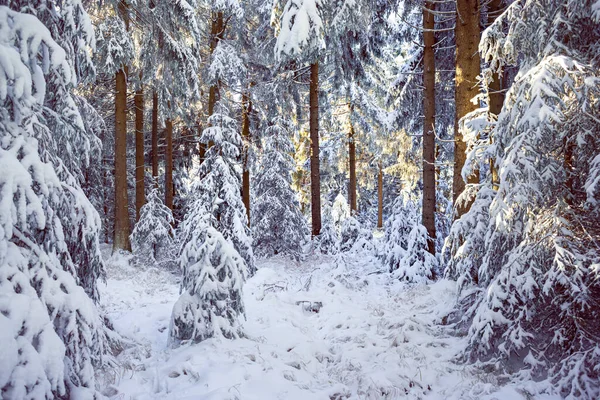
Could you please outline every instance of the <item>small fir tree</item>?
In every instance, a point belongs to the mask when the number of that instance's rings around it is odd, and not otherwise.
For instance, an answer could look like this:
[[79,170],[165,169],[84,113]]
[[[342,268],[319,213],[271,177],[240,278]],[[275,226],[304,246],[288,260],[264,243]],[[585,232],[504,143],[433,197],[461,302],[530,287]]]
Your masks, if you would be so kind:
[[294,162],[290,154],[294,151],[290,138],[291,123],[282,119],[278,119],[266,130],[266,138],[264,142],[264,152],[255,182],[256,198],[253,213],[253,226],[254,248],[257,254],[263,256],[271,256],[275,254],[287,254],[298,260],[302,254],[302,249],[308,233],[308,226],[300,210],[297,198],[291,187],[291,173],[294,167]]
[[174,220],[171,210],[165,206],[160,197],[156,188],[154,188],[147,197],[146,204],[140,209],[140,219],[136,224],[131,236],[131,241],[134,253],[152,262],[160,261],[169,258],[173,250],[175,234],[173,227]]
[[216,229],[198,220],[198,224],[192,232],[195,239],[187,243],[181,254],[181,262],[183,269],[182,294],[174,306],[169,337],[172,346],[190,343],[196,343],[212,337],[222,336],[230,340],[244,335],[240,320],[244,313],[244,307],[242,299],[242,288],[244,279],[245,263],[229,241]]

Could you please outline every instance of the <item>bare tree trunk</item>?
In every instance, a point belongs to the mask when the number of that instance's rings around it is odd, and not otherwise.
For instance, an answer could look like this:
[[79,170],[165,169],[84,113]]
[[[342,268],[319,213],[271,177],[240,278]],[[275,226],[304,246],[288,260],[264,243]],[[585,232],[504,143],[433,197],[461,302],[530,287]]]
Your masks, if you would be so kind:
[[[457,199],[465,188],[465,183],[462,178],[462,170],[466,160],[466,145],[458,129],[460,119],[470,112],[476,109],[477,105],[471,103],[471,99],[479,92],[477,77],[480,72],[480,60],[478,50],[480,38],[480,9],[479,0],[457,0],[457,14],[455,31],[456,41],[456,57],[455,100],[456,106],[455,127],[455,156],[453,183],[453,198],[456,209],[456,217],[458,218],[468,211],[472,204],[458,204]],[[478,173],[474,173],[468,179],[468,183],[477,183],[479,179]]]
[[312,225],[312,236],[319,236],[321,229],[321,210],[320,187],[320,167],[319,128],[319,64],[316,62],[310,66],[310,128],[311,150],[310,162],[311,168],[311,203]]
[[[224,29],[225,29],[223,12],[218,12],[212,16],[211,29],[210,54],[212,55],[218,44],[224,37]],[[208,116],[211,116],[213,114],[215,105],[218,100],[219,94],[219,82],[215,82],[210,86],[209,91],[208,112]]]
[[[131,247],[129,238],[130,230],[130,223],[128,211],[127,172],[127,76],[128,70],[127,66],[123,66],[116,75],[115,110],[115,220],[113,246],[113,251],[118,250],[124,250],[131,251]],[[119,4],[119,11],[124,21],[128,29],[127,6],[122,0]]]
[[383,164],[379,163],[378,168],[378,220],[377,227],[379,228],[383,228],[383,170],[382,165]]
[[435,27],[435,19],[434,15],[431,11],[435,11],[435,3],[427,1],[423,10],[424,46],[424,53],[423,60],[424,64],[423,77],[424,87],[423,104],[424,114],[423,137],[423,187],[422,210],[422,219],[423,225],[427,230],[429,236],[428,243],[428,250],[431,254],[435,254],[435,243],[436,231],[435,222],[436,200],[435,161],[435,59],[434,51],[435,39],[434,31]]
[[144,142],[144,100],[143,87],[142,86],[136,91],[134,99],[135,113],[136,152],[136,221],[139,221],[141,208],[145,203],[145,165]]
[[170,118],[165,121],[166,150],[165,153],[165,204],[169,209],[173,210],[173,196],[174,192],[173,187],[173,124]]
[[151,131],[152,139],[151,137],[152,145],[152,175],[156,185],[158,177],[158,96],[155,90],[153,93],[152,114],[152,133]]
[[352,122],[351,118],[352,118],[353,107],[350,103],[349,107],[350,111],[350,115],[348,139],[349,161],[349,186],[348,190],[349,194],[349,203],[351,211],[353,214],[357,212],[357,188],[356,165],[356,154],[355,131]]
[[[503,90],[504,86],[503,77],[501,73],[494,73],[492,81],[489,86],[489,112],[497,117],[500,113],[503,105],[505,95]],[[503,0],[491,0],[488,6],[488,25],[491,25],[495,20],[504,10]],[[493,189],[498,190],[499,178],[498,171],[494,161],[494,159],[490,159],[490,169]]]
[[242,153],[242,164],[243,168],[242,181],[242,199],[246,209],[248,226],[250,226],[250,174],[248,162],[248,156],[249,144],[251,139],[250,134],[250,114],[252,106],[252,102],[249,93],[247,92],[242,95],[242,134],[244,145]]

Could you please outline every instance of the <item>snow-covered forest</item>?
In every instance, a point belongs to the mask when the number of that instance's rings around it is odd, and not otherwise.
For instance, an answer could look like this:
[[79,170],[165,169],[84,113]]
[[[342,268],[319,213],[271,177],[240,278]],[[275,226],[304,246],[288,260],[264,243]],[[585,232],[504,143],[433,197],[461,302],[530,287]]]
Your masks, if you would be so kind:
[[600,0],[0,0],[0,399],[140,399],[263,400],[455,399],[460,400],[600,399]]

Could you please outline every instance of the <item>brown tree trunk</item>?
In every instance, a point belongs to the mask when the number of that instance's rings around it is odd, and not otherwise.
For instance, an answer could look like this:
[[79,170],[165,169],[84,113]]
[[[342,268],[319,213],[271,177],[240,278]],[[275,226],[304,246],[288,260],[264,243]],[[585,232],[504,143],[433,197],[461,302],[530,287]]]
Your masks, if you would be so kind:
[[165,160],[165,204],[169,209],[173,210],[173,196],[174,192],[173,187],[173,124],[170,118],[165,121],[165,136],[166,141]]
[[[504,86],[503,77],[501,73],[493,73],[493,79],[488,88],[489,94],[489,112],[496,117],[501,113],[505,95],[503,90]],[[491,25],[495,20],[504,10],[503,0],[491,0],[488,6],[488,25]],[[490,161],[490,168],[492,185],[495,190],[498,190],[499,178],[498,171],[493,158]]]
[[[218,44],[224,37],[224,17],[223,12],[218,12],[212,16],[211,29],[210,54],[212,55]],[[215,105],[218,100],[219,92],[219,82],[215,82],[210,86],[209,90],[208,113],[209,118],[213,114]]]
[[431,11],[435,11],[435,3],[427,1],[423,10],[424,46],[424,53],[423,60],[424,64],[423,75],[424,89],[423,102],[424,114],[423,137],[423,187],[422,210],[422,221],[423,225],[427,230],[429,236],[428,245],[428,250],[431,254],[435,254],[435,244],[434,240],[436,236],[435,220],[436,202],[435,157],[435,59],[434,51],[435,39],[434,31],[435,27],[435,19],[434,15]]
[[310,159],[311,171],[311,203],[312,225],[312,236],[319,236],[321,229],[321,210],[320,187],[320,167],[319,130],[319,64],[316,62],[310,66],[311,73],[310,74],[310,129],[311,151]]
[[151,131],[152,139],[151,137],[152,145],[152,175],[156,185],[158,178],[158,96],[155,90],[153,93],[152,108],[152,133]]
[[252,102],[249,93],[245,93],[242,97],[242,134],[244,146],[242,152],[242,164],[243,168],[242,181],[242,199],[246,209],[248,226],[250,226],[250,174],[248,162],[248,154],[250,139],[250,114],[252,106]]
[[[480,38],[480,9],[479,0],[457,0],[457,12],[455,32],[456,42],[456,62],[455,95],[456,112],[455,121],[455,133],[453,191],[453,198],[456,209],[456,217],[458,218],[468,211],[472,204],[458,204],[457,199],[466,187],[461,174],[466,160],[466,145],[458,129],[460,119],[470,112],[476,109],[477,105],[471,103],[471,99],[478,93],[478,84],[477,77],[480,72],[480,60],[478,50]],[[477,183],[479,178],[477,172],[468,177],[468,183]]]
[[349,159],[349,189],[348,187],[349,195],[349,203],[352,215],[357,212],[357,188],[356,165],[356,154],[355,131],[351,120],[352,116],[353,107],[351,104],[349,107],[350,109],[348,141]]
[[383,170],[382,165],[383,164],[379,163],[378,168],[378,220],[377,227],[379,228],[383,228]]
[[135,115],[136,150],[136,221],[139,221],[141,208],[145,203],[145,165],[144,142],[144,101],[143,88],[141,85],[140,88],[136,91],[134,99]]
[[[128,211],[127,172],[127,77],[128,70],[127,66],[123,66],[116,74],[115,111],[115,214],[113,246],[113,251],[118,250],[132,251],[129,238],[130,232],[130,223]],[[125,23],[128,28],[127,6],[122,0],[119,4],[119,11]]]

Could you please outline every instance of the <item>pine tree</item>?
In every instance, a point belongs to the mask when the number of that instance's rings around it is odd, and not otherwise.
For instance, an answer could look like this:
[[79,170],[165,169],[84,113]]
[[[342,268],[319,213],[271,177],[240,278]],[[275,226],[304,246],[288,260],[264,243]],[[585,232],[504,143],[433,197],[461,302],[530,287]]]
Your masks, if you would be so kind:
[[171,347],[189,343],[196,343],[215,336],[222,336],[228,339],[243,337],[243,331],[240,320],[244,313],[242,290],[246,267],[245,263],[229,241],[219,232],[204,221],[199,213],[194,213],[194,218],[189,218],[188,223],[194,223],[187,232],[193,237],[184,247],[181,256],[181,264],[183,268],[182,294],[174,306],[169,336]]
[[[59,118],[81,120],[81,115],[69,115],[78,108],[61,108],[63,102],[75,104],[69,88],[76,79],[66,53],[52,38],[50,31],[34,16],[13,11],[0,5],[0,163],[3,173],[0,184],[2,191],[0,214],[0,319],[1,327],[0,352],[3,356],[2,377],[0,381],[0,390],[5,398],[33,398],[37,399],[68,398],[74,390],[93,396],[95,392],[94,367],[102,364],[106,344],[103,322],[92,300],[98,298],[96,280],[104,272],[99,252],[99,216],[84,194],[75,176],[71,174],[58,154],[59,132],[51,131],[43,115],[48,112],[68,114]],[[47,81],[66,89],[60,102],[49,101]]]
[[277,38],[275,53],[280,60],[305,60],[310,62],[310,87],[309,91],[310,117],[310,134],[311,148],[310,157],[311,179],[311,194],[312,236],[318,236],[321,230],[320,158],[319,133],[319,69],[318,54],[322,46],[322,35],[323,25],[321,15],[321,0],[288,0],[281,18],[281,30]]
[[[598,43],[600,37],[599,16],[589,2],[576,0],[515,2],[484,32],[480,49],[491,70],[482,73],[486,87],[492,75],[511,65],[517,65],[519,71],[506,97],[497,122],[493,123],[488,143],[494,143],[483,151],[484,139],[473,148],[471,162],[480,163],[492,157],[499,171],[498,191],[490,178],[482,184],[471,210],[454,224],[449,242],[451,268],[448,273],[459,280],[461,291],[457,309],[463,324],[469,327],[467,359],[490,362],[507,372],[541,379],[548,378],[564,398],[595,398],[600,396],[597,366],[600,361],[600,351],[596,335],[598,315],[596,306],[600,300],[598,265],[600,258],[596,243],[600,237],[595,221],[599,218],[598,200],[599,152],[598,136],[593,134],[599,128]],[[468,252],[477,252],[470,261]]]
[[261,256],[271,256],[275,254],[286,254],[298,259],[302,256],[302,248],[305,241],[308,228],[303,215],[301,214],[296,196],[291,187],[291,174],[294,163],[290,154],[294,151],[289,137],[292,127],[290,122],[282,119],[276,119],[265,133],[264,151],[256,178],[255,188],[256,196],[253,212],[253,226],[254,248],[257,254]]
[[338,233],[331,215],[331,209],[330,205],[323,208],[323,228],[315,243],[315,248],[323,254],[332,255],[338,254],[340,250],[340,241]]
[[241,138],[235,121],[227,115],[228,110],[218,102],[214,113],[210,120],[210,127],[205,129],[201,139],[205,144],[212,143],[211,147],[206,150],[205,159],[199,170],[199,180],[193,189],[194,202],[190,206],[190,210],[183,223],[183,245],[194,239],[192,235],[193,225],[187,219],[193,220],[196,213],[206,213],[207,223],[222,233],[225,238],[231,242],[244,261],[247,271],[245,275],[252,276],[256,270],[252,248],[251,234],[247,222],[246,212],[240,194],[240,175],[238,159],[240,152]]
[[140,218],[135,226],[131,236],[131,241],[134,253],[153,262],[159,261],[168,258],[173,251],[175,233],[172,226],[174,222],[173,216],[171,210],[163,204],[158,194],[158,190],[155,187],[148,195],[146,203],[140,210]]

